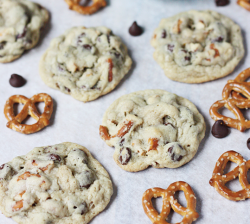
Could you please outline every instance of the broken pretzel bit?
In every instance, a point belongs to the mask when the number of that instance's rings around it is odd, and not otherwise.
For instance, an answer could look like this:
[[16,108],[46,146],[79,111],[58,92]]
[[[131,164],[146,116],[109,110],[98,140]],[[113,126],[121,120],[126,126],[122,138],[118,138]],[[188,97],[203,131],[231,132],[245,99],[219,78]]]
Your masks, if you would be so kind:
[[150,147],[148,151],[155,150],[157,150],[158,145],[158,141],[160,141],[156,138],[150,138],[149,137],[148,142],[150,145]]
[[100,125],[99,130],[99,134],[102,139],[106,140],[110,140],[111,137],[108,132],[108,128],[104,126]]
[[248,0],[238,0],[237,3],[239,5],[249,11],[250,11],[250,1]]
[[32,176],[41,177],[39,174],[31,174],[30,172],[26,172],[24,173],[18,177],[17,181],[24,180],[28,179],[27,178]]
[[125,124],[118,132],[115,136],[112,137],[122,137],[127,133],[128,133],[132,126],[133,126],[133,122],[131,121],[127,121],[129,122]]
[[220,57],[220,54],[218,50],[219,49],[214,48],[214,44],[213,43],[210,45],[210,49],[214,50],[215,52],[214,58],[218,57],[219,55]]
[[113,79],[113,75],[112,71],[113,67],[113,63],[111,58],[108,59],[109,67],[108,76],[108,80],[110,83]]
[[21,200],[17,202],[16,203],[12,208],[12,210],[13,212],[18,211],[23,207],[23,200]]

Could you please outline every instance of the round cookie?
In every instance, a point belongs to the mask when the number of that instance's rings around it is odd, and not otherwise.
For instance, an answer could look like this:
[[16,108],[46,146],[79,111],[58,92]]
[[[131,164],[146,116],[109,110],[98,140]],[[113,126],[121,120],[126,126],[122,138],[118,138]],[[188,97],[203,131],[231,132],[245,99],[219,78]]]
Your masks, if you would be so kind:
[[123,169],[127,171],[134,172],[146,169],[149,165],[157,168],[176,168],[181,166],[190,161],[194,156],[198,149],[199,144],[205,134],[205,124],[203,116],[199,112],[193,103],[186,99],[163,90],[143,90],[125,95],[114,101],[104,114],[102,125],[100,127],[100,137],[110,146],[115,147],[115,151],[113,156],[116,163]]
[[64,93],[69,94],[76,99],[84,102],[93,100],[112,91],[131,68],[132,60],[128,55],[126,46],[122,43],[121,39],[113,34],[111,30],[105,27],[86,28],[84,27],[73,27],[65,32],[64,34],[52,40],[49,48],[42,57],[40,63],[40,76],[47,86],[60,90]]
[[244,55],[244,50],[242,37],[240,27],[227,17],[216,12],[212,11],[200,11],[190,10],[192,11],[183,12],[169,18],[162,19],[157,29],[155,29],[151,43],[155,49],[154,58],[164,71],[166,76],[171,79],[176,81],[190,83],[199,83],[214,80],[226,76],[232,72]]
[[51,223],[56,224],[67,224],[71,223],[78,224],[86,224],[106,207],[109,202],[113,192],[112,183],[107,172],[98,161],[94,159],[90,153],[85,147],[70,142],[44,147],[39,147],[35,148],[26,155],[14,158],[12,161],[0,166],[0,209],[4,215],[11,218],[20,224],[47,224]]
[[32,48],[36,45],[39,39],[40,35],[41,28],[46,24],[49,18],[49,12],[41,6],[35,3],[31,2],[27,0],[1,0],[0,3],[0,62],[5,63],[10,62],[18,58],[22,55],[24,51]]

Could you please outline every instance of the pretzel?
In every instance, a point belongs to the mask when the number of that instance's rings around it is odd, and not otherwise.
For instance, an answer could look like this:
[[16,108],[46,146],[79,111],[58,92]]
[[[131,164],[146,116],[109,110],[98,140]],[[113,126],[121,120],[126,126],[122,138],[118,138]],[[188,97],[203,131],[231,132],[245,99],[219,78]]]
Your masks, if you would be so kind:
[[[145,191],[142,198],[142,203],[144,210],[146,214],[153,223],[154,224],[170,224],[166,220],[170,212],[171,208],[176,212],[184,217],[180,224],[190,224],[198,218],[199,216],[195,209],[196,205],[196,198],[192,189],[188,184],[182,181],[177,182],[173,183],[165,190],[161,188],[152,188]],[[187,202],[187,208],[180,205],[174,197],[174,193],[178,191],[183,191],[185,195]],[[153,197],[155,198],[159,197],[163,198],[162,210],[160,215],[153,206],[151,201]]]
[[94,13],[100,9],[100,8],[105,7],[107,3],[106,2],[105,0],[92,0],[93,2],[94,3],[90,6],[81,6],[80,4],[81,0],[65,0],[68,5],[69,5],[69,9],[73,10],[77,12],[85,15],[89,15]]
[[237,4],[246,9],[249,11],[250,11],[250,1],[248,0],[238,0],[237,3]]
[[[224,197],[230,200],[236,201],[245,200],[246,198],[250,198],[250,185],[247,180],[247,171],[249,170],[250,166],[250,160],[247,161],[243,159],[243,157],[238,153],[234,151],[228,151],[221,155],[217,162],[215,167],[213,173],[212,177],[209,182],[211,186],[215,187],[216,190]],[[236,178],[239,177],[239,181],[243,189],[239,191],[236,192],[232,191],[225,186],[226,183]],[[238,166],[236,167],[231,171],[226,174],[222,174],[225,168],[228,161],[230,161],[238,164]]]
[[[222,97],[223,99],[216,102],[211,106],[210,111],[210,116],[215,120],[223,120],[226,125],[233,128],[237,129],[243,132],[244,131],[249,128],[250,128],[250,121],[246,120],[243,115],[240,109],[245,109],[250,108],[250,84],[249,82],[245,82],[246,79],[250,77],[250,67],[239,74],[235,79],[236,80],[229,80],[228,82],[225,86],[222,93]],[[228,109],[235,115],[236,119],[231,118],[223,115],[218,112],[218,110],[224,107],[225,107]]]
[[[6,119],[7,117],[8,122],[6,126],[16,131],[26,134],[28,134],[36,132],[40,130],[49,124],[49,120],[53,111],[53,103],[52,99],[49,95],[44,93],[40,93],[40,94],[35,95],[30,99],[24,96],[20,95],[14,95],[9,98],[6,103],[4,108],[4,112]],[[29,115],[38,121],[34,124],[30,125],[20,123]],[[24,104],[23,108],[19,114],[15,116],[13,106],[15,103],[19,103]],[[38,102],[44,102],[45,104],[44,111],[41,115],[38,111],[35,105]]]

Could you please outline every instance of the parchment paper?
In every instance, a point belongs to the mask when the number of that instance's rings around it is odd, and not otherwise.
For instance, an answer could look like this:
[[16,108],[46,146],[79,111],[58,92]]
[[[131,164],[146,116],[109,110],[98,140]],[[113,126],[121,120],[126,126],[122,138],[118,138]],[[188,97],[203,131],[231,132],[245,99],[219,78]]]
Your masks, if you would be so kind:
[[[231,224],[240,223],[248,223],[250,218],[250,200],[235,202],[230,201],[219,195],[209,183],[215,164],[220,155],[228,150],[236,150],[248,160],[250,159],[250,152],[246,145],[249,135],[249,131],[242,133],[237,130],[231,129],[230,135],[223,139],[216,139],[210,134],[213,121],[209,115],[209,108],[213,103],[221,98],[222,90],[228,79],[234,79],[239,72],[249,67],[250,63],[249,51],[250,13],[236,4],[236,0],[232,0],[229,6],[223,7],[216,7],[213,0],[188,0],[184,1],[144,0],[110,0],[107,7],[92,16],[85,16],[69,10],[67,4],[62,0],[35,0],[51,12],[51,21],[39,43],[35,48],[27,52],[19,59],[11,63],[0,65],[0,164],[8,162],[17,156],[25,154],[37,146],[45,146],[68,141],[80,144],[88,148],[95,158],[99,160],[109,173],[113,182],[114,194],[107,208],[93,220],[91,224],[123,224],[140,223],[151,224],[150,220],[144,213],[141,202],[142,195],[146,189],[153,187],[167,188],[173,182],[180,180],[188,182],[192,186],[197,198],[197,210],[201,217],[194,223],[200,224],[223,223]],[[100,139],[98,129],[105,111],[114,100],[125,94],[144,89],[163,89],[175,93],[188,99],[194,103],[205,118],[207,127],[206,135],[200,146],[196,156],[187,164],[180,168],[174,169],[159,169],[149,168],[145,171],[134,173],[125,172],[116,165],[112,157],[114,149],[108,146]],[[185,84],[172,81],[165,76],[162,69],[154,60],[152,55],[154,50],[150,45],[150,41],[153,31],[158,25],[161,19],[189,9],[203,10],[208,9],[215,10],[229,17],[241,26],[243,34],[246,52],[245,56],[234,72],[225,78],[201,84]],[[45,85],[39,76],[38,65],[40,58],[49,45],[51,39],[61,34],[68,28],[81,25],[89,27],[103,25],[112,29],[115,34],[120,36],[127,45],[131,56],[134,62],[132,69],[114,91],[92,102],[83,103]],[[45,92],[51,95],[55,102],[54,110],[50,125],[38,133],[27,135],[21,134],[6,127],[6,121],[3,112],[5,102],[11,95],[20,94],[30,97],[40,92]],[[20,88],[14,88],[9,85],[9,78],[14,72],[27,78],[27,84]],[[136,37],[129,36],[128,29],[135,19],[145,30],[142,36]],[[16,223],[0,213],[0,224],[11,224]],[[173,223],[182,221],[181,216],[175,214],[171,216]],[[240,189],[240,184],[236,181],[229,185],[234,190]],[[180,192],[179,196],[183,204],[185,204],[184,196]],[[156,203],[160,209],[160,199]]]

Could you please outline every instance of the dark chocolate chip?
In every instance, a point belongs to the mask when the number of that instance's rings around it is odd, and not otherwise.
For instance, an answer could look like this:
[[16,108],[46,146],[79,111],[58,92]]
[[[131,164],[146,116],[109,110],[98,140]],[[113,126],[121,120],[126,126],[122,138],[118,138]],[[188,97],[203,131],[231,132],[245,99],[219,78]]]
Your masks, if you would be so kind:
[[2,170],[4,168],[5,164],[3,164],[0,166],[0,170]]
[[215,0],[216,6],[225,6],[229,4],[231,2],[228,0]]
[[250,150],[250,137],[247,141],[247,146]]
[[143,29],[139,26],[138,25],[136,21],[134,22],[133,23],[129,29],[129,31],[130,35],[134,36],[138,36],[142,34],[143,33]]
[[212,41],[215,42],[221,42],[225,39],[224,38],[220,36],[216,38]]
[[167,35],[166,30],[163,30],[161,37],[164,38],[166,38]]
[[177,161],[180,161],[183,157],[181,154],[177,159]]
[[93,47],[87,44],[84,44],[83,47],[88,50],[91,50],[92,48]]
[[69,88],[65,87],[64,86],[65,90],[67,90],[70,94],[71,90]]
[[26,35],[27,30],[26,26],[21,34],[17,34],[16,36],[16,40],[22,38]]
[[61,157],[59,155],[55,154],[51,154],[49,155],[51,160],[60,162],[61,161]]
[[[122,148],[120,151],[120,153],[119,160],[122,165],[127,165],[129,161],[131,158],[131,151],[130,149],[126,147],[127,148]],[[125,149],[125,155],[122,155],[122,153]]]
[[169,143],[167,140],[165,143],[165,145]]
[[168,151],[170,154],[172,152],[173,148],[173,146],[169,148]]
[[6,44],[8,42],[4,41],[0,43],[0,50],[2,50]]
[[168,44],[167,47],[170,52],[173,52],[174,46],[175,45]]
[[78,207],[74,206],[73,205],[73,209],[76,209]]
[[124,140],[125,141],[124,137],[123,140],[122,138],[119,144],[122,148],[123,145]]
[[107,35],[107,38],[109,44],[110,42],[110,35]]
[[175,154],[174,152],[171,156],[171,158],[174,162],[175,158]]
[[185,59],[184,57],[185,61],[190,61],[190,57],[186,56],[185,55]]
[[224,122],[221,120],[217,120],[214,124],[212,128],[212,135],[217,138],[222,138],[226,137],[229,133],[228,125],[227,127]]
[[22,76],[16,74],[12,74],[9,80],[10,85],[13,87],[23,87],[21,86],[25,85],[26,81]]

